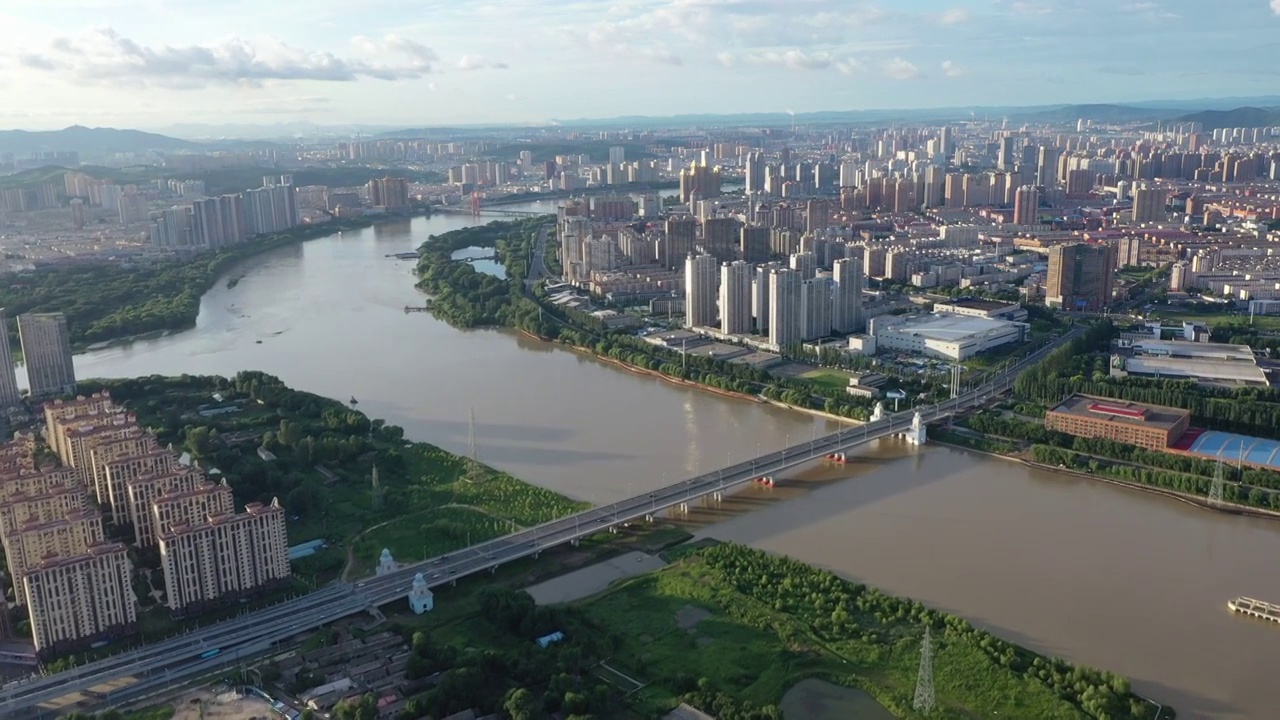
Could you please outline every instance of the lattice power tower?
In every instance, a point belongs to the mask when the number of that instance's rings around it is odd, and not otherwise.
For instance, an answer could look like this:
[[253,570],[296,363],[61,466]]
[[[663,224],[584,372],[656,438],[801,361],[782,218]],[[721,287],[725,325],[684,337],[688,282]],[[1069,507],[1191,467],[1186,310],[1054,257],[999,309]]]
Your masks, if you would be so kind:
[[926,625],[921,652],[921,658],[913,707],[916,711],[926,715],[931,713],[935,706],[935,696],[933,676],[933,651],[931,641],[930,627]]

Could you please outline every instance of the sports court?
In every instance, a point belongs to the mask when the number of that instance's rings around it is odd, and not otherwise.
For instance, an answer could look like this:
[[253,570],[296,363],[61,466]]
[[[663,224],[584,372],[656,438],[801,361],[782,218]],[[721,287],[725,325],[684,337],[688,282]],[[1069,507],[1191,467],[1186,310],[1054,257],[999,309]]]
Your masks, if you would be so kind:
[[1280,470],[1280,441],[1253,437],[1218,431],[1206,430],[1199,434],[1187,449],[1191,453],[1211,458],[1220,458],[1225,462],[1241,462]]

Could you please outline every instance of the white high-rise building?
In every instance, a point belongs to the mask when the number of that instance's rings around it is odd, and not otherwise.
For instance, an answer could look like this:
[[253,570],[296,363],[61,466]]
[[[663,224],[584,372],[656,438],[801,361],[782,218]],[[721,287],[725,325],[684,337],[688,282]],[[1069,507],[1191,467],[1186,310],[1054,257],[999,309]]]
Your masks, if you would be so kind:
[[1,307],[0,309],[0,409],[18,405],[20,401],[20,396],[16,381],[16,369],[8,333],[8,321]]
[[718,285],[717,278],[717,266],[714,256],[705,254],[687,256],[685,262],[686,318],[685,327],[710,327],[715,324],[717,313],[716,306]]
[[588,239],[582,243],[582,272],[584,281],[590,281],[591,273],[608,271],[616,269],[618,265],[618,257],[617,244],[613,237],[606,235]]
[[744,261],[722,262],[721,269],[719,295],[720,299],[719,306],[722,332],[729,334],[746,334],[752,331],[752,267]]
[[616,166],[625,163],[625,146],[611,146],[608,151],[609,155],[609,159],[608,161],[611,166]]
[[831,281],[829,277],[817,277],[802,281],[800,291],[800,304],[801,340],[810,340],[827,336],[831,331]]
[[834,331],[845,334],[858,332],[863,324],[862,311],[862,291],[864,283],[861,258],[854,257],[837,259],[834,264],[832,295],[832,313],[831,324]]
[[769,270],[769,297],[768,330],[770,343],[781,349],[801,341],[800,302],[801,276],[792,269],[775,267]]
[[769,276],[770,270],[779,267],[775,262],[759,266],[754,269],[754,278],[752,284],[752,313],[754,320],[754,326],[756,334],[765,335],[769,327],[770,297],[770,281]]
[[810,252],[799,252],[790,255],[790,268],[798,273],[802,280],[809,280],[815,278],[817,267],[816,256]]
[[571,284],[579,283],[582,274],[581,261],[583,253],[583,246],[590,236],[589,219],[579,216],[571,216],[564,219],[559,229],[561,249],[560,257],[565,281]]

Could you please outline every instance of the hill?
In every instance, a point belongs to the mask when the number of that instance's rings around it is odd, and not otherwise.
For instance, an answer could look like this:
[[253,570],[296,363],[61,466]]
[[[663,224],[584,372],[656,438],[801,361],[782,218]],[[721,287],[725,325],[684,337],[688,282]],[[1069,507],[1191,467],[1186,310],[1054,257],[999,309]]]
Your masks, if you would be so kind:
[[1165,119],[1177,114],[1176,110],[1162,108],[1109,104],[1079,104],[1062,106],[1025,113],[1013,114],[1009,116],[1033,121],[1046,122],[1070,122],[1081,119],[1105,123],[1118,123]]
[[1175,119],[1180,122],[1201,122],[1205,131],[1209,131],[1221,128],[1243,128],[1280,126],[1280,108],[1239,107],[1234,109],[1222,111],[1216,110],[1210,110],[1184,115]]
[[167,136],[135,130],[108,128],[90,128],[78,125],[54,131],[36,131],[10,130],[0,131],[0,153],[10,153],[24,157],[36,152],[73,151],[89,156],[124,152],[171,151],[196,149],[203,146],[196,143]]

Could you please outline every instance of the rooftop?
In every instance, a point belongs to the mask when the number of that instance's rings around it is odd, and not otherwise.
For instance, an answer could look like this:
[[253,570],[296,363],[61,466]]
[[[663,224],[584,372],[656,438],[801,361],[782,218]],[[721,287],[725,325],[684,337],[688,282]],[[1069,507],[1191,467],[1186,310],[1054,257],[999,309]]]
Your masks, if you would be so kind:
[[1072,395],[1050,411],[1118,423],[1164,429],[1169,429],[1190,413],[1186,410],[1175,408],[1080,395]]
[[874,319],[878,332],[882,329],[918,335],[929,339],[950,342],[961,340],[965,338],[1004,330],[1013,324],[1006,321],[961,315],[935,313],[924,315],[883,316]]
[[989,312],[999,310],[1016,307],[1016,303],[1004,302],[973,297],[960,297],[939,304],[966,308],[970,308]]

